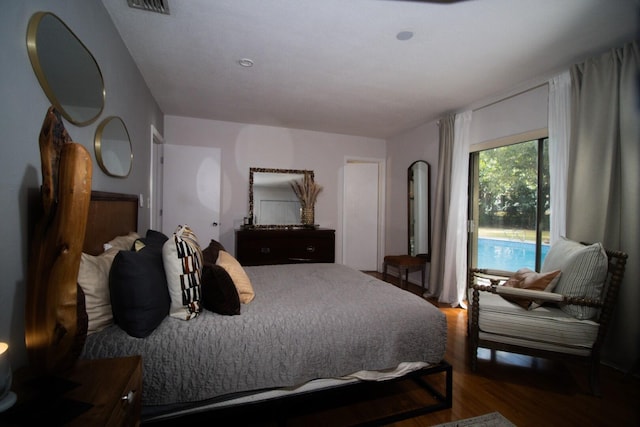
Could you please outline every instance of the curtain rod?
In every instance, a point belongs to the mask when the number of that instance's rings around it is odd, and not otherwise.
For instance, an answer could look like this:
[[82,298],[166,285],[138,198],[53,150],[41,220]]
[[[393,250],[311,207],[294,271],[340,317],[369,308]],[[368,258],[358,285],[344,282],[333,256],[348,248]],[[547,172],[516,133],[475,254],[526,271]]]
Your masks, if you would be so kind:
[[[532,87],[522,90],[518,92],[497,100],[476,108],[475,108],[470,111],[475,112],[484,109],[499,103],[510,99],[528,92],[537,89],[546,85],[548,85],[548,81],[541,83]],[[436,123],[439,127],[441,119],[437,119]],[[458,114],[456,113],[452,113],[453,115]]]
[[472,109],[472,113],[488,107],[492,106],[496,104],[510,99],[528,92],[539,88],[548,85],[548,82],[544,82],[537,85],[510,95],[498,100],[494,101],[482,106]]

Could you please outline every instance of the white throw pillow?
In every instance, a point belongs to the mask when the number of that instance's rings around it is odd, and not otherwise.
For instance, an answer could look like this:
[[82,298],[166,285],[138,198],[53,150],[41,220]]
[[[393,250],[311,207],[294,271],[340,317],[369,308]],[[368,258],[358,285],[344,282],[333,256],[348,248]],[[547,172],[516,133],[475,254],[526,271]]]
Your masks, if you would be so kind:
[[[584,245],[562,237],[550,248],[541,269],[543,273],[558,269],[563,272],[553,292],[568,296],[582,298],[597,299],[601,297],[608,267],[608,259],[605,251],[601,243],[596,243],[589,245]],[[581,320],[594,318],[598,312],[598,308],[573,305],[562,305],[561,309],[576,318]]]
[[196,317],[201,310],[201,285],[202,263],[202,253],[195,234],[187,225],[179,225],[173,235],[163,244],[163,262],[171,301],[170,316],[184,320],[189,320]]

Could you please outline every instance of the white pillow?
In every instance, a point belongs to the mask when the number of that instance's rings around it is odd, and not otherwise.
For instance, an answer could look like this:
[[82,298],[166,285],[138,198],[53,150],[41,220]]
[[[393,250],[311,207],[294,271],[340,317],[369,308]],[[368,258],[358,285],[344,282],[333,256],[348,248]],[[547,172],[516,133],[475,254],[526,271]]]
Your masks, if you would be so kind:
[[81,254],[80,266],[78,276],[78,283],[82,289],[85,295],[86,312],[88,317],[88,335],[100,331],[113,323],[113,319],[109,288],[109,272],[114,259],[119,250],[114,247],[97,256],[93,256],[85,253]]
[[[541,269],[543,273],[558,269],[563,272],[553,292],[573,297],[595,299],[600,299],[608,268],[608,259],[605,251],[601,243],[595,243],[591,245],[584,245],[562,237],[550,248]],[[594,318],[598,312],[598,308],[573,305],[564,305],[560,308],[565,312],[581,320]]]
[[163,261],[169,292],[171,299],[170,316],[184,320],[189,320],[196,317],[201,310],[201,285],[202,263],[202,253],[195,234],[187,225],[180,225],[173,234],[163,245]]

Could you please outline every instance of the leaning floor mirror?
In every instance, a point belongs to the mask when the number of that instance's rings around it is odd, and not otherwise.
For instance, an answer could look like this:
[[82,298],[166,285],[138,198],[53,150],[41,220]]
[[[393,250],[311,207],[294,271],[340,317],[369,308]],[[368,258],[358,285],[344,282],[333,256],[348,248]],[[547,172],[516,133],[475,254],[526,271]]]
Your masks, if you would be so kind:
[[430,255],[430,166],[426,161],[418,160],[411,164],[408,170],[408,250],[410,255],[424,257],[429,261]]

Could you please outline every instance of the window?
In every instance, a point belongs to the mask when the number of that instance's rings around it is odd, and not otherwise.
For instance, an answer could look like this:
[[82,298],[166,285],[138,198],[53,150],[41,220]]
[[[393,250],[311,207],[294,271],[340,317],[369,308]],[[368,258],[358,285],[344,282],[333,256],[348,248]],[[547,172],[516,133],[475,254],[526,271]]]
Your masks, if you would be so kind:
[[549,234],[550,196],[548,150],[548,138],[545,137],[478,151],[471,154],[470,175],[470,213],[469,264],[474,267],[515,271],[524,267],[538,271],[549,248]]

